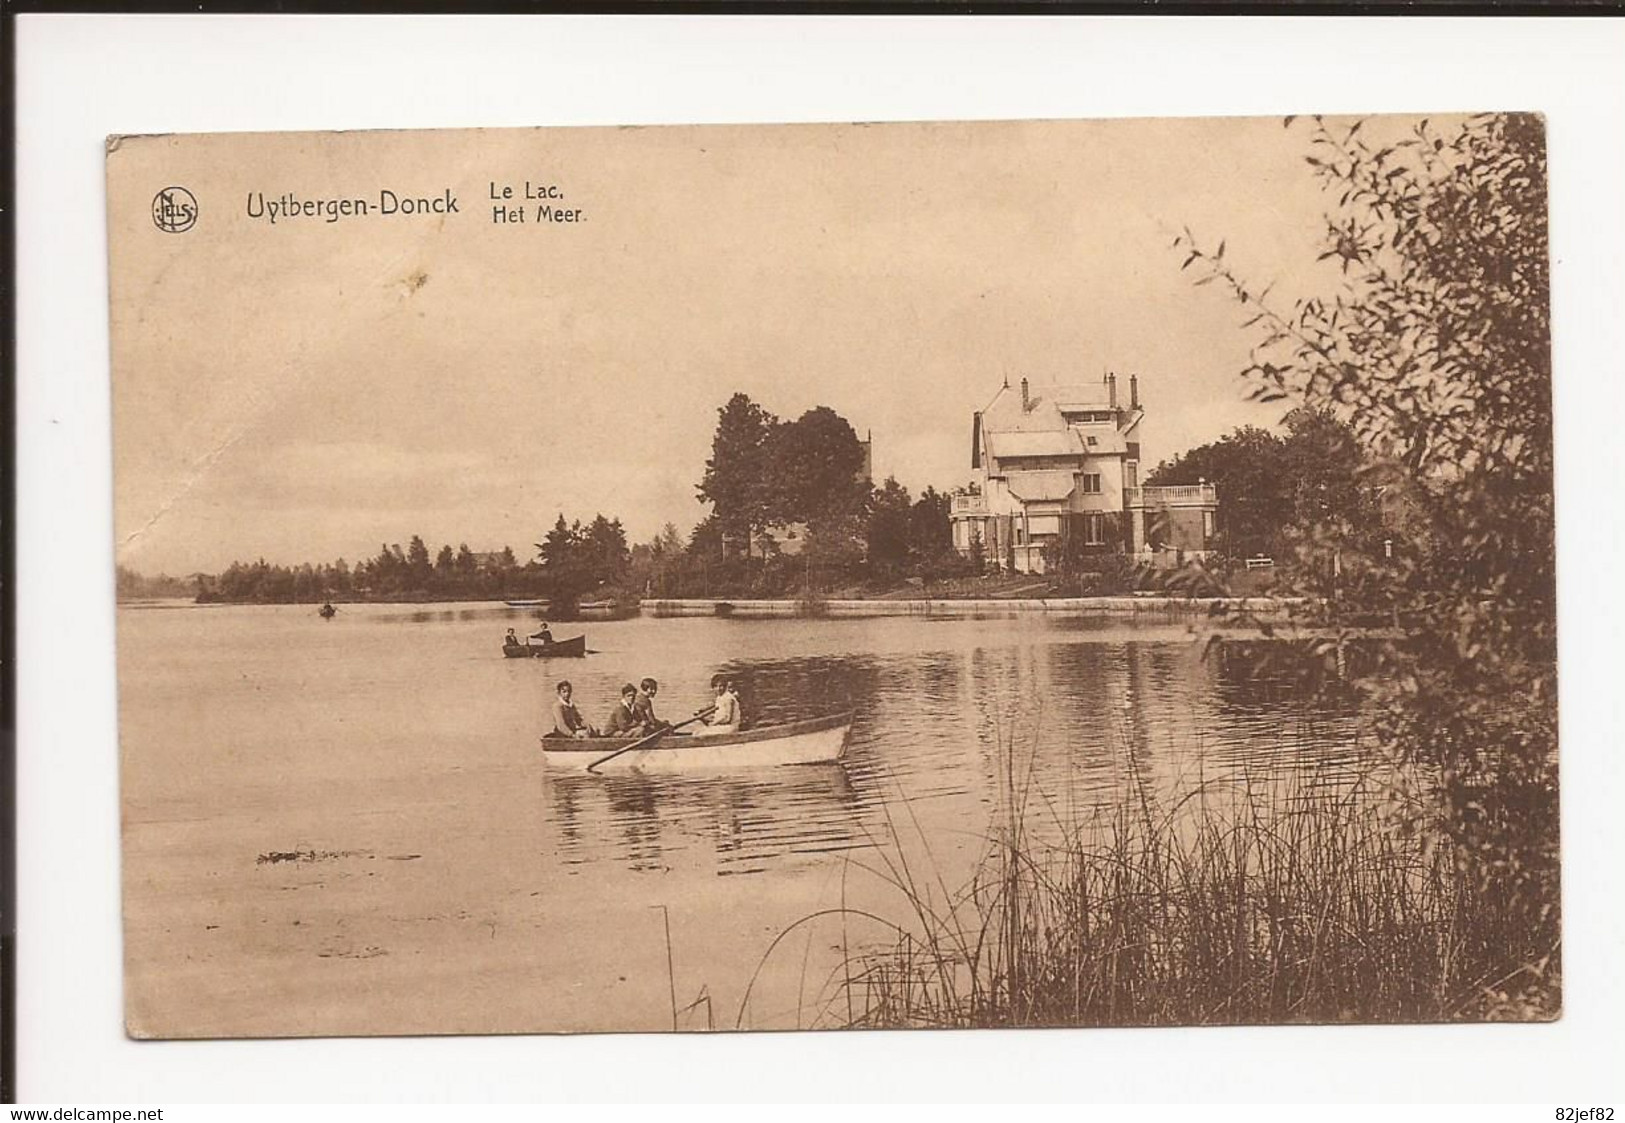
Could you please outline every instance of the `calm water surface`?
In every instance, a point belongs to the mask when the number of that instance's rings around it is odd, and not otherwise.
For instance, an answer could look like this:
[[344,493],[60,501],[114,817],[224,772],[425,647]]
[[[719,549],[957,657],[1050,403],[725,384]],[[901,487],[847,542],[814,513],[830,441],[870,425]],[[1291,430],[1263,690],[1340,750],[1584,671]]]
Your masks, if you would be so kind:
[[[906,906],[885,879],[899,869],[949,890],[966,882],[1011,806],[1040,838],[1147,793],[1165,805],[1198,788],[1218,800],[1240,784],[1338,785],[1362,767],[1352,710],[1313,699],[1226,644],[1208,652],[1186,624],[1146,625],[1033,614],[989,619],[740,620],[643,618],[554,628],[561,638],[585,630],[595,654],[584,660],[503,660],[499,640],[508,626],[525,632],[531,614],[497,605],[396,606],[347,606],[328,624],[308,606],[124,608],[119,620],[129,1015],[133,1032],[184,1036],[673,1028],[734,1027],[822,1025],[819,1003],[847,945],[881,940],[879,928],[832,918],[802,925],[763,962],[773,938],[805,916],[843,904],[906,920]],[[725,668],[741,677],[748,711],[759,721],[791,720],[851,707],[858,712],[847,757],[841,764],[675,776],[566,774],[543,767],[536,743],[557,678],[569,677],[589,721],[606,715],[622,682],[657,676],[661,716],[676,721],[706,702],[710,675]]]

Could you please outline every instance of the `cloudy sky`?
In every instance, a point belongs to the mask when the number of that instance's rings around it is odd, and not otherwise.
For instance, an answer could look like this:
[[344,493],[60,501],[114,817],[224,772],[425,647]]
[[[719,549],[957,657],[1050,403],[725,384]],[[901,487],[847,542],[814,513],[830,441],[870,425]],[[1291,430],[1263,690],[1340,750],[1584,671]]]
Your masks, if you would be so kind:
[[[109,159],[118,560],[147,573],[216,571],[235,558],[291,562],[361,557],[412,536],[489,550],[511,543],[523,558],[555,516],[619,515],[638,541],[672,521],[685,531],[705,513],[695,497],[719,406],[740,389],[784,417],[826,403],[873,437],[876,476],[947,489],[968,479],[969,417],[1002,383],[1097,380],[1105,369],[1141,375],[1146,466],[1246,422],[1272,423],[1282,409],[1247,405],[1237,376],[1249,344],[1238,310],[1211,287],[1193,288],[1169,242],[1187,224],[1260,284],[1278,280],[1282,297],[1325,290],[1335,279],[1313,263],[1324,200],[1304,164],[1305,132],[1274,119],[527,130],[163,137],[128,140]],[[457,196],[458,214],[268,221],[247,215],[249,195],[376,199],[385,187],[409,197]],[[523,195],[525,185],[555,184],[580,223],[515,225],[492,222],[491,183]],[[185,185],[199,201],[197,226],[177,235],[155,229],[150,201],[169,184]]]

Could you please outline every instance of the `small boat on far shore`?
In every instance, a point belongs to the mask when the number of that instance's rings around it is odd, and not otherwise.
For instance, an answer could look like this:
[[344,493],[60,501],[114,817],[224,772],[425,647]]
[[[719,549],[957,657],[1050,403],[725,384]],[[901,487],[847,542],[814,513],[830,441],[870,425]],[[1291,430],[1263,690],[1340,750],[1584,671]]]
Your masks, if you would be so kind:
[[576,606],[576,614],[584,616],[609,617],[616,617],[622,614],[622,604],[616,599],[601,599],[597,600],[579,602]]
[[519,600],[505,600],[504,604],[509,607],[516,608],[534,608],[547,607],[550,602],[546,599],[521,599]]
[[503,643],[503,653],[506,658],[539,658],[584,657],[587,653],[585,634],[567,639],[550,641],[528,639],[522,643]]
[[736,733],[711,736],[697,736],[677,731],[609,759],[610,755],[637,744],[638,738],[602,738],[570,739],[551,734],[540,739],[546,765],[581,769],[600,761],[604,771],[708,769],[836,762],[844,754],[854,716],[850,711],[813,719],[748,729]]

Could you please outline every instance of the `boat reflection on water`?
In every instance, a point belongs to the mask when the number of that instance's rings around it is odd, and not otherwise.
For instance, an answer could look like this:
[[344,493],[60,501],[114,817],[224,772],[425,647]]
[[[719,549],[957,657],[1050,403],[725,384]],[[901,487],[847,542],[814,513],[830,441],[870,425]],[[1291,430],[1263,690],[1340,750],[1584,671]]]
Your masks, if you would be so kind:
[[693,856],[716,861],[718,876],[757,873],[797,856],[870,848],[887,836],[879,791],[866,781],[874,772],[859,768],[856,781],[844,762],[757,769],[747,773],[698,775],[629,773],[593,775],[582,772],[549,772],[544,783],[550,822],[557,825],[560,859],[570,866],[609,860],[636,870],[663,870],[674,853],[703,849],[710,853]]
[[746,711],[756,725],[778,724],[803,719],[809,706],[858,710],[843,758],[836,762],[704,772],[586,774],[548,768],[544,781],[550,821],[558,831],[560,856],[567,865],[608,861],[637,869],[661,869],[679,851],[692,861],[715,862],[717,875],[761,873],[777,865],[793,864],[832,852],[871,848],[891,838],[883,807],[885,774],[874,753],[873,718],[887,691],[876,663],[860,658],[810,657],[732,662],[718,668],[741,684]]

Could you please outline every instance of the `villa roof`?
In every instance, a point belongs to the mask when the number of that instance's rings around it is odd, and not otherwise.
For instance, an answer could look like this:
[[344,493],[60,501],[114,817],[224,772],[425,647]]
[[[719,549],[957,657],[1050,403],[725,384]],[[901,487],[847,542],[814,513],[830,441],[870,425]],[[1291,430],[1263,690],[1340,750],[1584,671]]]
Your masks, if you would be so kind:
[[[984,410],[973,415],[971,467],[998,470],[996,462],[983,460],[983,454],[990,458],[1126,456],[1144,412],[1137,406],[1128,406],[1120,396],[1117,407],[1111,405],[1111,387],[1103,383],[1025,385],[1025,404],[1023,387],[1002,386]],[[1083,413],[1115,418],[1115,422],[1090,420],[1070,425],[1067,418]]]
[[[1127,439],[1125,433],[1113,427],[1113,428],[1087,432],[1087,437],[1095,438],[1095,443],[1089,444],[1085,441],[1086,446],[1084,450],[1088,455],[1102,455],[1123,454],[1127,452]],[[1080,433],[1080,439],[1085,436]]]
[[1062,412],[1103,411],[1111,409],[1109,389],[1104,383],[1033,385],[1029,387],[1029,408],[1023,409],[1021,387],[1003,386],[983,412],[985,426],[989,431],[1012,432],[1030,432],[1064,428],[1067,424]]
[[1064,500],[1070,496],[1076,484],[1075,473],[1066,470],[1013,471],[1007,475],[1008,487],[1013,495],[1026,502]]
[[1058,409],[1064,412],[1109,410],[1113,408],[1110,403],[1109,390],[1105,384],[1096,383],[1090,384],[1057,386],[1044,388],[1047,395],[1055,404]]
[[989,454],[994,457],[1079,456],[1085,452],[1085,444],[1082,436],[1075,430],[1063,425],[1059,427],[1040,431],[988,431],[987,438]]

